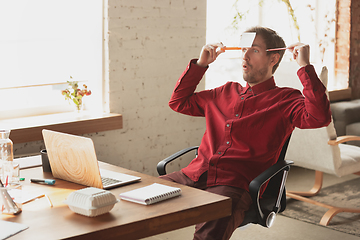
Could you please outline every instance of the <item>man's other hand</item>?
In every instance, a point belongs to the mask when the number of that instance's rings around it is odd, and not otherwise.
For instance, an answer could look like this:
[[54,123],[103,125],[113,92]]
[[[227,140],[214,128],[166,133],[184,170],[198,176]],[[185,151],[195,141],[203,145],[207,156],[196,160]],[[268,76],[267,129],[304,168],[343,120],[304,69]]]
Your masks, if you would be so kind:
[[293,57],[297,62],[300,67],[303,67],[310,64],[310,46],[306,44],[307,45],[300,43],[296,43],[289,46],[289,51],[291,51],[293,55]]

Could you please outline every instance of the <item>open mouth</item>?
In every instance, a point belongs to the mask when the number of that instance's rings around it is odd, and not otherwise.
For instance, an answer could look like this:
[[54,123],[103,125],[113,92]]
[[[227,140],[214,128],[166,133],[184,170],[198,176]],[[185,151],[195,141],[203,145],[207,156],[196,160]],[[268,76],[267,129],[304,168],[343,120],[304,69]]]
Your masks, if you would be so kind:
[[242,66],[244,71],[247,71],[249,69],[249,65],[245,63],[244,62]]

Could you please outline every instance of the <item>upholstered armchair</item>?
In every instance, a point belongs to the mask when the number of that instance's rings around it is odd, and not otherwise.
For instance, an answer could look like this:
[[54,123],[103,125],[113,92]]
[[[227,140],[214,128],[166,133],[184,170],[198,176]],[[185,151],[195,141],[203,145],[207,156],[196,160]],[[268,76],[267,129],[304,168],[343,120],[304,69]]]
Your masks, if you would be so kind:
[[[340,206],[332,206],[312,200],[311,196],[318,194],[322,187],[323,177],[323,172],[335,175],[339,177],[360,172],[360,147],[344,143],[348,141],[360,141],[360,137],[356,136],[337,136],[333,121],[326,127],[315,129],[295,129],[292,135],[286,155],[284,159],[294,161],[294,165],[305,168],[315,170],[315,182],[313,187],[307,192],[301,192],[287,191],[287,197],[292,198],[323,207],[329,209],[323,216],[320,222],[321,225],[328,225],[331,219],[339,212],[353,212],[360,213],[360,209],[350,208],[344,208]],[[298,79],[295,76],[283,84],[292,87],[299,88]],[[323,67],[319,77],[326,87],[327,83],[327,68]]]

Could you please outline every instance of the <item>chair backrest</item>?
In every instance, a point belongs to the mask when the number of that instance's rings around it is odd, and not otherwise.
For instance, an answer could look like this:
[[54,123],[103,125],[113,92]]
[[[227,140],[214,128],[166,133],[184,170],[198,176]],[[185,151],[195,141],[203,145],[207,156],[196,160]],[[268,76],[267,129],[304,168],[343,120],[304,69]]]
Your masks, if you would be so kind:
[[[279,186],[280,186],[283,179],[283,171],[279,172],[275,176],[270,179],[268,184],[264,192],[264,196],[269,195],[275,197],[277,197],[279,193]],[[292,137],[292,134],[286,141],[283,146],[277,162],[284,161],[288,150],[288,147]],[[285,210],[286,206],[286,199],[285,188],[283,194],[282,192],[282,197],[281,199],[279,212],[281,212]]]
[[[296,128],[293,132],[286,155],[285,159],[294,161],[294,165],[306,168],[320,171],[341,176],[342,174],[339,170],[342,163],[339,146],[332,146],[328,144],[328,140],[336,139],[337,135],[334,127],[333,120],[327,127],[313,129],[300,129]],[[288,71],[292,73],[287,75],[286,74],[286,79],[279,77],[279,82],[276,75],[275,77],[278,86],[284,86],[296,88],[302,91],[304,89],[295,73],[297,65],[295,61],[292,63],[285,63],[285,65],[279,67],[280,73]],[[328,76],[328,71],[326,67],[323,67],[319,75],[319,79],[327,86]]]
[[[277,163],[270,167],[250,182],[249,191],[253,202],[248,211],[246,211],[244,220],[239,227],[245,226],[250,223],[259,224],[265,227],[270,227],[273,221],[276,214],[285,210],[286,206],[286,201],[285,186],[287,174],[290,168],[291,162],[284,160],[291,135],[284,144],[281,152],[278,158]],[[267,186],[262,196],[260,197],[261,188],[267,184]]]
[[341,175],[338,171],[341,165],[341,161],[340,150],[339,146],[328,145],[328,140],[336,138],[336,134],[332,121],[329,126],[317,129],[295,129],[292,136],[286,156],[286,160],[292,160],[296,166],[298,166],[310,169],[324,172],[337,175]]

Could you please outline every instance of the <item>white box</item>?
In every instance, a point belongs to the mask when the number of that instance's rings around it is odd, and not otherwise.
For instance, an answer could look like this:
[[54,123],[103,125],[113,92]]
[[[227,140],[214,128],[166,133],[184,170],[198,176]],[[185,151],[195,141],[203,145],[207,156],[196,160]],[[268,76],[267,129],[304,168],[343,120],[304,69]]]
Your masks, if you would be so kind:
[[70,209],[76,213],[90,217],[94,217],[109,212],[119,200],[109,191],[92,187],[88,187],[80,190],[75,191],[69,194],[68,198],[63,202],[68,205]]

